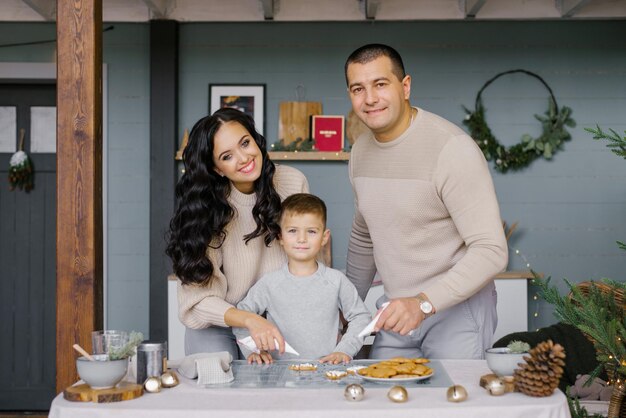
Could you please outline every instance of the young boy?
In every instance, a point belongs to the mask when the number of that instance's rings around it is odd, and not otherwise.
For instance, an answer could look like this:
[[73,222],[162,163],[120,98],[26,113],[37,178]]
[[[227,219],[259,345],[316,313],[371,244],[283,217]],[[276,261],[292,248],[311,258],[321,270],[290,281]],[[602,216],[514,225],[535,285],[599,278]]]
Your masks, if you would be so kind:
[[[237,305],[238,309],[246,310],[260,314],[267,313],[267,319],[276,324],[287,342],[299,353],[301,359],[313,359],[334,364],[350,361],[363,345],[363,338],[358,337],[359,332],[370,322],[371,316],[354,287],[341,272],[326,266],[318,261],[318,254],[329,238],[330,232],[326,227],[326,207],[322,199],[310,194],[300,193],[289,196],[282,204],[279,242],[287,255],[288,263],[278,270],[265,275],[250,289],[246,297]],[[248,363],[272,363],[272,356],[267,352],[248,354]],[[340,311],[348,322],[347,331],[337,343]],[[239,340],[248,335],[245,328],[234,328],[235,335]],[[280,358],[293,358],[287,353]]]

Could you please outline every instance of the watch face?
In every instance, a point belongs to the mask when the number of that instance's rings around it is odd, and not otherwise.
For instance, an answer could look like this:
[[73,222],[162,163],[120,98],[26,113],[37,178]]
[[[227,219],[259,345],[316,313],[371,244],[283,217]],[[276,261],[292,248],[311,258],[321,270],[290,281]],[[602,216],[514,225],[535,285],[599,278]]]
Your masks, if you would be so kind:
[[426,301],[422,301],[420,304],[420,308],[424,314],[429,314],[432,312],[433,308],[431,303]]

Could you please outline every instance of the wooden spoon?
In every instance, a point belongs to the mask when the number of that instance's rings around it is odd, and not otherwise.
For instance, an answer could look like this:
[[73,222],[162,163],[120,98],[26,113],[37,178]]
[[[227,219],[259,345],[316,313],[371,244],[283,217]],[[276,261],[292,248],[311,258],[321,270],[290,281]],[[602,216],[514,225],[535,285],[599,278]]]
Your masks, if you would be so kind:
[[95,361],[95,359],[85,350],[78,344],[74,344],[73,347],[75,350],[81,354],[86,358],[91,361]]

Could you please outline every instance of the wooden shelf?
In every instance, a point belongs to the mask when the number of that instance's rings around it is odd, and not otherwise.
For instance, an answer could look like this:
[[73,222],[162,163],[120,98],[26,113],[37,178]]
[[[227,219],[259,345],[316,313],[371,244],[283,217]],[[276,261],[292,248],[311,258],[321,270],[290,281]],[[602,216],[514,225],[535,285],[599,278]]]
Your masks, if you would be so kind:
[[287,161],[348,161],[350,156],[350,152],[325,152],[303,151],[299,152],[271,151],[268,153],[271,159],[277,162],[282,160]]
[[[535,279],[531,271],[526,270],[524,271],[507,271],[499,273],[495,276],[495,279]],[[543,273],[537,273],[540,278],[543,278]]]

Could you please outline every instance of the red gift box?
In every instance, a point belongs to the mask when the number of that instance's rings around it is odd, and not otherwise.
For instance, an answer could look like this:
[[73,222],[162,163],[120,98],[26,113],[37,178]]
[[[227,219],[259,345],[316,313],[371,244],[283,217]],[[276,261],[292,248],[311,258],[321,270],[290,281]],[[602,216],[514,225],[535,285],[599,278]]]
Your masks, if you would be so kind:
[[314,115],[312,118],[312,136],[314,140],[316,150],[321,151],[342,151],[344,147],[344,116],[332,115]]

